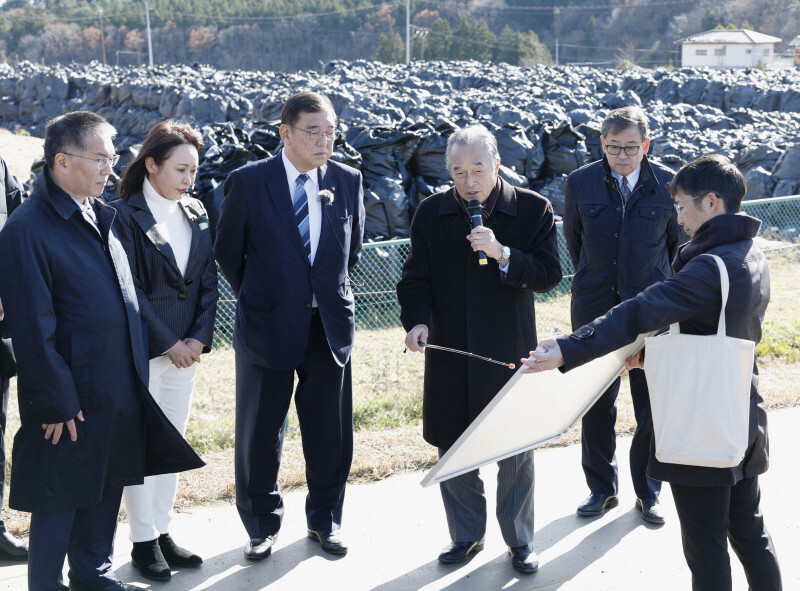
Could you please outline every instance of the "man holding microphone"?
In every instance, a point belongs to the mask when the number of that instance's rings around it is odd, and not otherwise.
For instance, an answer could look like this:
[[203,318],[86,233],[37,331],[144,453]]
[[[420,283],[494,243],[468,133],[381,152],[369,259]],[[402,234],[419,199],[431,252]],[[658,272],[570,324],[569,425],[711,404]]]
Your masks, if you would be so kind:
[[[444,157],[455,187],[422,201],[411,224],[411,248],[397,290],[408,349],[422,352],[428,342],[499,359],[518,359],[536,340],[533,292],[549,292],[562,279],[551,203],[534,192],[510,186],[498,176],[500,161],[496,140],[483,125],[474,125],[451,134]],[[437,447],[441,458],[511,376],[509,369],[441,351],[426,353],[423,412],[424,439]],[[499,462],[497,516],[516,571],[526,574],[536,572],[539,562],[532,548],[534,468],[532,450]],[[486,523],[486,505],[481,478],[476,470],[440,484],[452,543],[438,556],[442,563],[459,563],[483,548]],[[483,225],[477,225],[470,214],[481,215]],[[489,262],[483,265],[478,253],[483,253]]]

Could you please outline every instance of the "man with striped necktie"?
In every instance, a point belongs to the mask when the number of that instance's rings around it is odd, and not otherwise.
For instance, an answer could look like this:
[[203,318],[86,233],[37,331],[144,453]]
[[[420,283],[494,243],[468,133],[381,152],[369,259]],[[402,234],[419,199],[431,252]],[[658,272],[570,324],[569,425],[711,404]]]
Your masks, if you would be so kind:
[[[647,159],[650,142],[647,116],[639,106],[630,106],[610,111],[601,125],[601,143],[605,157],[570,173],[565,188],[564,234],[575,271],[572,287],[571,316],[573,329],[577,329],[625,300],[634,297],[647,287],[672,275],[670,264],[684,235],[678,224],[668,185],[674,173],[665,166]],[[603,394],[582,419],[582,464],[590,494],[577,508],[577,515],[587,517],[602,515],[606,510],[617,506],[618,476],[615,446],[616,400],[620,384],[618,378]],[[658,498],[662,483],[647,477],[646,470],[652,430],[649,397],[644,372],[637,369],[629,373],[631,395],[637,426],[630,450],[630,466],[637,506],[645,521],[659,525],[665,523]]]
[[345,487],[352,458],[352,387],[350,358],[354,337],[354,299],[349,276],[361,255],[364,218],[362,176],[357,170],[330,160],[339,123],[330,100],[320,93],[304,92],[289,97],[282,110],[280,132],[284,147],[279,155],[246,165],[231,173],[226,181],[215,246],[215,257],[238,298],[233,344],[236,352],[236,423],[235,468],[237,508],[249,537],[244,556],[259,561],[270,555],[282,521],[284,508],[278,477],[287,414],[292,396],[295,373],[298,381],[294,394],[304,450],[308,490],[306,508],[308,536],[330,554],[345,554],[348,550],[340,534]]

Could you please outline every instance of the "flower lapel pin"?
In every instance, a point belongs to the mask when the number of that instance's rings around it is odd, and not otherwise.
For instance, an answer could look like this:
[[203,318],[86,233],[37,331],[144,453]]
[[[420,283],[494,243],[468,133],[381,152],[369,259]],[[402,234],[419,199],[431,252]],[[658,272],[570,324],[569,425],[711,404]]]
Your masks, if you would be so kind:
[[320,202],[324,205],[329,206],[333,205],[335,198],[334,193],[336,188],[332,187],[329,189],[325,189],[320,191],[318,197]]
[[209,218],[204,215],[203,215],[196,217],[193,221],[197,223],[200,229],[200,230],[204,230],[208,229],[209,225]]

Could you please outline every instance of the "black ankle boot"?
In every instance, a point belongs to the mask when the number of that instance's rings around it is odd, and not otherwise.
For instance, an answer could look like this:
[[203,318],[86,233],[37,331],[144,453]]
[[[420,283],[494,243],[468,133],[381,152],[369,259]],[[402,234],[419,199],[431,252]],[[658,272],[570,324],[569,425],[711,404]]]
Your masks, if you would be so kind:
[[143,577],[157,581],[169,581],[171,577],[171,573],[167,562],[162,554],[158,539],[144,542],[134,542],[131,553],[132,563],[140,572]]
[[162,554],[167,563],[172,567],[183,567],[194,568],[200,566],[203,562],[202,558],[188,550],[184,549],[177,545],[168,533],[161,535],[158,539],[159,546]]

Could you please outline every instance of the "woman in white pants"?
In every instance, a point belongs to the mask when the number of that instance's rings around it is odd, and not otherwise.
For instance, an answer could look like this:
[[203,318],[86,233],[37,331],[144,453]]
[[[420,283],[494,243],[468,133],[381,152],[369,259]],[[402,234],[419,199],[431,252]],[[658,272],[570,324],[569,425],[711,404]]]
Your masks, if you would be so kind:
[[[119,185],[120,200],[111,203],[118,211],[120,237],[130,260],[142,316],[147,321],[150,362],[149,390],[170,421],[183,435],[187,424],[196,369],[201,353],[210,351],[218,296],[216,267],[212,250],[212,242],[206,210],[200,201],[187,195],[194,182],[199,160],[198,152],[203,146],[199,132],[190,126],[170,120],[157,123],[147,135],[138,154],[127,167]],[[143,485],[125,487],[124,498],[131,529],[132,561],[144,577],[159,581],[169,581],[172,568],[198,567],[203,561],[196,554],[177,545],[168,532],[178,481],[177,473],[146,477]]]

